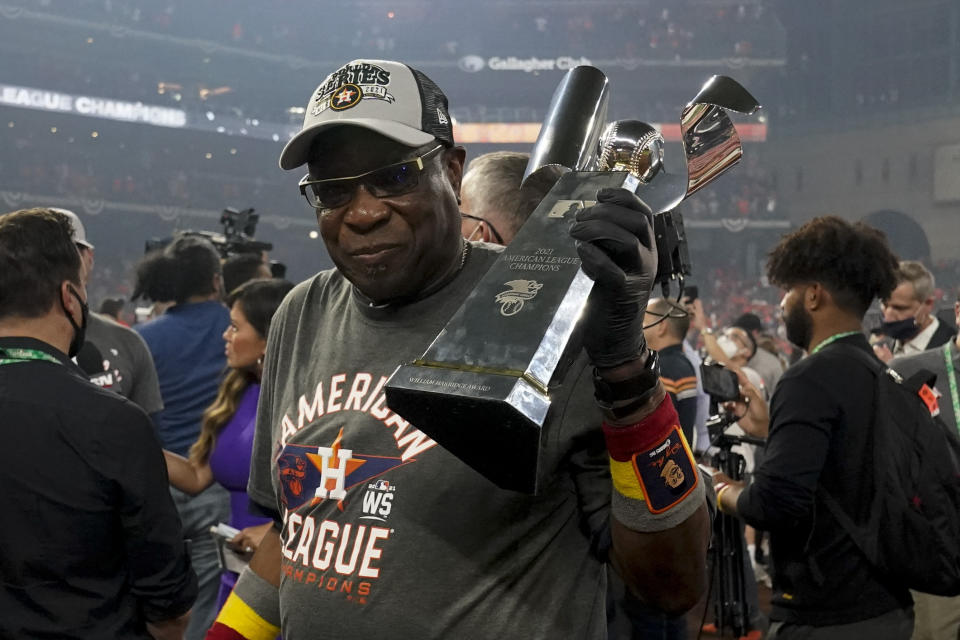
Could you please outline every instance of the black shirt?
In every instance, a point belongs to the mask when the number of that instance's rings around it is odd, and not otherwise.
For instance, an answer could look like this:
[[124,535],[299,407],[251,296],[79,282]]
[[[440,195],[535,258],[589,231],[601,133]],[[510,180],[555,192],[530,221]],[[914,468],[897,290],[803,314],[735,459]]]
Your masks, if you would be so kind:
[[764,460],[755,473],[753,483],[741,494],[736,507],[747,524],[770,532],[774,590],[771,619],[817,626],[843,624],[873,617],[912,604],[907,588],[884,583],[816,495],[818,485],[822,485],[857,522],[870,505],[871,483],[865,435],[872,426],[876,379],[868,369],[845,355],[841,342],[872,353],[864,335],[858,334],[842,339],[792,366],[781,378],[771,403],[771,424]]
[[54,638],[148,638],[145,622],[167,620],[187,612],[197,595],[197,581],[182,539],[179,517],[169,494],[165,462],[150,421],[140,408],[119,396],[94,386],[61,352],[45,343],[27,338],[0,338],[0,350],[25,347],[53,356],[58,362],[36,360],[0,365],[0,430],[3,436],[0,451],[0,509],[4,522],[0,529],[0,637]]

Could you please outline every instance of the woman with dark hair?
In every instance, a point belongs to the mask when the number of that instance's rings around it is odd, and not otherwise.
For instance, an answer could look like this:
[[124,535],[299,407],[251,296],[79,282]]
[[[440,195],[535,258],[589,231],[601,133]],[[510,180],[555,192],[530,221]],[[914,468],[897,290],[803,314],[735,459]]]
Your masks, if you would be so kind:
[[[241,531],[231,542],[237,549],[249,553],[255,550],[273,520],[248,515],[246,489],[249,471],[263,358],[270,319],[293,284],[283,280],[262,279],[250,281],[240,286],[228,296],[227,302],[230,307],[230,325],[223,334],[229,371],[219,388],[216,399],[204,412],[199,437],[190,448],[189,457],[185,458],[169,451],[164,451],[171,485],[189,494],[196,494],[217,482],[230,492],[232,514],[229,525]],[[237,575],[225,570],[222,574],[218,606],[222,605],[236,581]]]

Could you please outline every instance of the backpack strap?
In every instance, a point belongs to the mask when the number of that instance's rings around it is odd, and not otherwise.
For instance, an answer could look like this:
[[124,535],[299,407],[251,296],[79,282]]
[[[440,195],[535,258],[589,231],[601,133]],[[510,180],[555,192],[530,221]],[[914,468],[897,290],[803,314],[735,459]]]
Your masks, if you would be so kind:
[[[862,537],[856,524],[839,503],[822,485],[818,483],[816,493],[836,521],[868,560],[873,557],[871,550]],[[836,342],[830,348],[841,350],[853,360],[858,362],[873,373],[877,379],[877,384],[881,383],[879,377],[887,371],[888,367],[874,355],[854,345],[841,342]],[[876,422],[876,402],[871,417],[871,422]]]

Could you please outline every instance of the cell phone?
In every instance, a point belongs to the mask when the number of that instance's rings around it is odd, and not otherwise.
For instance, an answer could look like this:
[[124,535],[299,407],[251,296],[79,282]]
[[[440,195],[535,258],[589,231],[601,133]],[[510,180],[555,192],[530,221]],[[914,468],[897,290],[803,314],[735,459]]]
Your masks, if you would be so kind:
[[683,292],[683,296],[686,298],[688,303],[691,303],[698,298],[699,294],[697,286],[692,285],[690,286],[685,286]]
[[703,390],[714,400],[720,402],[727,402],[739,400],[741,396],[738,376],[735,373],[719,364],[701,364],[701,375]]
[[215,526],[211,526],[209,530],[211,535],[215,541],[218,558],[218,562],[221,568],[240,574],[249,563],[250,555],[241,552],[231,547],[229,543],[240,531],[222,522]]

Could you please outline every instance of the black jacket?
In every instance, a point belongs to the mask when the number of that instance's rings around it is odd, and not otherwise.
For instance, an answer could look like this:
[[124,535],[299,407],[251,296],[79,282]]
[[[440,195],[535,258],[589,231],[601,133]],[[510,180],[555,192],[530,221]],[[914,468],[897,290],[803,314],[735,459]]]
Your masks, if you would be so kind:
[[845,356],[839,344],[843,342],[872,353],[865,337],[859,334],[842,339],[791,367],[780,380],[771,403],[771,426],[763,462],[756,470],[752,484],[739,496],[737,510],[748,524],[770,532],[774,595],[771,619],[816,626],[846,624],[912,605],[909,592],[903,585],[886,585],[815,494],[821,484],[855,520],[869,507],[871,487],[865,436],[872,425],[876,381],[869,370]]
[[169,492],[165,462],[150,421],[140,408],[116,394],[97,388],[63,353],[40,341],[24,338],[0,338],[0,359],[13,348],[33,349],[52,356],[56,361],[32,360],[0,365],[0,487],[0,509],[4,522],[0,529],[0,637],[115,638],[147,638],[145,622],[172,619],[189,610],[197,595],[197,581],[182,539],[180,521]]

